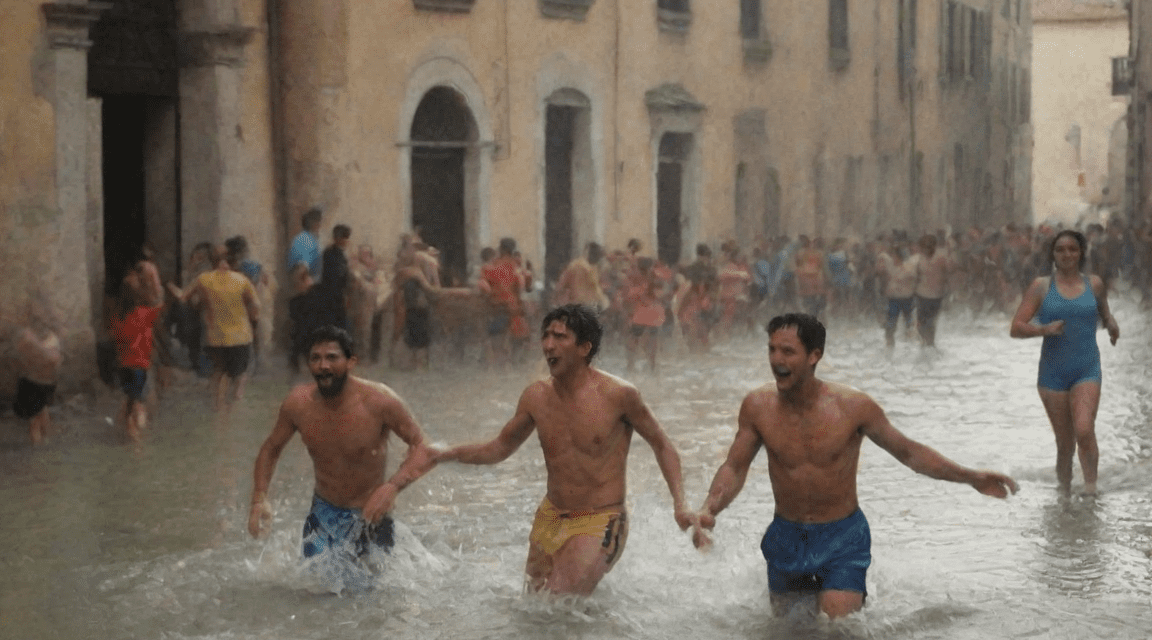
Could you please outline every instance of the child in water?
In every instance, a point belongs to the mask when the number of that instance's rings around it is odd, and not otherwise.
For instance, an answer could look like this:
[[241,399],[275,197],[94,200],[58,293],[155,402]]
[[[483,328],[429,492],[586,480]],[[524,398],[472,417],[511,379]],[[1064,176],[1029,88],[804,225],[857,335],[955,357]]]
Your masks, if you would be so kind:
[[17,393],[14,410],[18,417],[29,421],[29,436],[33,445],[39,445],[47,435],[50,425],[48,407],[52,402],[62,358],[59,339],[54,331],[50,314],[41,305],[32,310],[30,326],[20,329],[15,338],[15,344],[19,370]]
[[125,401],[119,416],[130,439],[138,442],[142,428],[146,428],[147,412],[143,399],[146,387],[148,370],[151,365],[153,342],[153,326],[158,317],[162,307],[143,304],[137,291],[127,280],[121,287],[115,314],[111,322],[111,333],[116,345],[120,384],[126,395]]

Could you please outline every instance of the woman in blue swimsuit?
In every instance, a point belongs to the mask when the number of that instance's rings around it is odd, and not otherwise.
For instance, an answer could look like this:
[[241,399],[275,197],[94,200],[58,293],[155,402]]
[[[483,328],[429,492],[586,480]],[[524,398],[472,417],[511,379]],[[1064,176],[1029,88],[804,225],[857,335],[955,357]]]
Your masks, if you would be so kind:
[[1060,489],[1066,494],[1070,491],[1073,455],[1078,452],[1086,494],[1096,494],[1098,452],[1095,431],[1095,419],[1100,399],[1101,381],[1100,355],[1096,339],[1097,322],[1102,321],[1114,346],[1119,336],[1119,328],[1109,309],[1106,287],[1097,275],[1085,276],[1082,272],[1086,258],[1087,242],[1083,234],[1073,230],[1063,230],[1056,234],[1051,244],[1049,257],[1053,265],[1053,275],[1036,278],[1025,293],[1012,321],[1010,335],[1015,338],[1043,337],[1038,378],[1038,391],[1053,429],[1057,446],[1056,471]]

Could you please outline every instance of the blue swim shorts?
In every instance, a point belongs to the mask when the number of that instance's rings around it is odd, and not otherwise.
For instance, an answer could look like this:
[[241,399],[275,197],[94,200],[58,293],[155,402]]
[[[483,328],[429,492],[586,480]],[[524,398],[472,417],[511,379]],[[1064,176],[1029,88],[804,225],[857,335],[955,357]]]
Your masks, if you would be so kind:
[[130,401],[142,401],[147,388],[147,369],[121,367],[119,370],[119,378],[121,387]]
[[869,526],[863,512],[859,509],[842,520],[828,523],[806,524],[788,521],[777,515],[768,528],[762,540],[761,549],[767,563],[769,587],[772,592],[839,590],[859,592],[866,595],[865,576],[871,561],[870,547],[871,543]]
[[303,527],[303,556],[307,558],[330,552],[342,552],[351,559],[365,559],[373,546],[389,553],[394,544],[394,527],[392,519],[385,515],[379,523],[371,524],[366,522],[358,509],[350,509],[335,506],[315,494],[312,505]]
[[497,336],[502,335],[508,331],[511,325],[511,319],[508,315],[496,313],[491,319],[487,327],[487,334],[490,336]]

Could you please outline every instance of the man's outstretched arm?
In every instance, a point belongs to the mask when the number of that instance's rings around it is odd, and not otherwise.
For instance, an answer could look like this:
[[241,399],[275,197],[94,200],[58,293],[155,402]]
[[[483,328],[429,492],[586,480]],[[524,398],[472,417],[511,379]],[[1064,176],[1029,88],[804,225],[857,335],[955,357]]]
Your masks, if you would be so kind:
[[535,428],[535,422],[528,408],[529,404],[528,398],[531,387],[522,394],[515,414],[494,439],[488,442],[458,446],[439,453],[436,457],[436,462],[445,462],[454,461],[469,464],[496,464],[506,459],[523,444]]
[[983,494],[1003,499],[1019,490],[1016,482],[1007,475],[991,471],[977,470],[962,466],[929,447],[907,437],[890,423],[881,408],[869,398],[865,398],[861,406],[863,433],[902,463],[918,473],[937,479],[968,484]]

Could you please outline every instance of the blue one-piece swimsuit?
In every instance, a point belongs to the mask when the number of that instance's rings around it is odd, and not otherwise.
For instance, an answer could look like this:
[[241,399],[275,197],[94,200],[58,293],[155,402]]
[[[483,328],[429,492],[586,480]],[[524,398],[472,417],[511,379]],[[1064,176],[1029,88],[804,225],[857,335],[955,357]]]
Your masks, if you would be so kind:
[[1067,391],[1077,384],[1092,381],[1099,383],[1102,379],[1099,348],[1097,344],[1096,333],[1099,317],[1097,302],[1088,278],[1084,277],[1084,293],[1073,299],[1068,299],[1060,295],[1052,275],[1049,288],[1042,302],[1038,315],[1038,323],[1045,324],[1058,320],[1065,320],[1063,335],[1044,336],[1039,364],[1038,387],[1056,391]]

